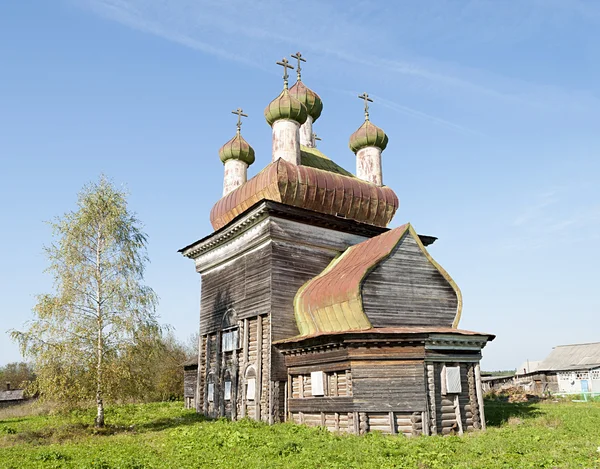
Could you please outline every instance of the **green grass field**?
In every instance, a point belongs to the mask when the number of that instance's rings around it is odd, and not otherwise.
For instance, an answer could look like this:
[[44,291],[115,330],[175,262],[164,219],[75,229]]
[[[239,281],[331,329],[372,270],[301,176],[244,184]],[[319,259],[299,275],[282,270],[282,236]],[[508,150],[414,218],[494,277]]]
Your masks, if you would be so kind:
[[237,422],[204,420],[191,411],[184,411],[181,402],[123,406],[108,408],[107,415],[108,428],[99,433],[93,429],[93,411],[74,411],[67,415],[20,416],[13,410],[0,411],[0,468],[120,468],[124,469],[167,468],[328,468],[600,468],[600,403],[527,403],[511,404],[491,401],[486,404],[488,431],[463,436],[409,438],[374,434],[363,437],[336,435],[325,430],[286,424],[270,426],[250,421]]

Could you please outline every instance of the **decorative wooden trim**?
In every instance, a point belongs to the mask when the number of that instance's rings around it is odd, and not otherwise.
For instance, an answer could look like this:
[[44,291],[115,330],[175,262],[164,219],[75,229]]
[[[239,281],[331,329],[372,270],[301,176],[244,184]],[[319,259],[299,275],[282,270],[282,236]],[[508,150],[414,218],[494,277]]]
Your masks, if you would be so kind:
[[208,391],[207,380],[209,372],[210,362],[210,335],[206,334],[206,350],[205,375],[203,378],[203,385],[204,389],[203,390],[204,394],[203,405],[203,412],[206,416],[208,413]]
[[456,421],[458,426],[459,434],[459,435],[463,435],[464,431],[463,432],[462,415],[461,413],[459,396],[457,393],[454,397],[454,407],[456,415]]
[[196,387],[194,397],[195,400],[194,405],[196,412],[200,413],[202,411],[200,401],[201,401],[200,397],[202,392],[202,384],[203,380],[201,374],[201,365],[203,358],[204,353],[203,346],[203,337],[199,332],[198,341],[198,368],[196,374]]
[[477,393],[477,400],[479,408],[480,421],[482,430],[486,430],[486,425],[484,409],[483,392],[482,390],[480,366],[478,362],[475,366],[475,381]]
[[263,387],[262,384],[262,356],[263,350],[262,331],[263,327],[262,322],[262,316],[258,315],[257,318],[257,354],[256,377],[255,403],[256,415],[256,420],[261,422],[261,404]]

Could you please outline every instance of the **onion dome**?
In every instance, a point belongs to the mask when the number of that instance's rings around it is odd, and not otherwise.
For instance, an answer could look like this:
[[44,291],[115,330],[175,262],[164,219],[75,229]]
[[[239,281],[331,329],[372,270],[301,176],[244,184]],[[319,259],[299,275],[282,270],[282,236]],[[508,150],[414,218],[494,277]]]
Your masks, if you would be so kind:
[[297,99],[291,95],[289,91],[286,87],[277,98],[274,99],[266,108],[264,112],[265,117],[269,125],[272,126],[275,121],[284,119],[296,121],[301,125],[307,120],[307,107]]
[[298,80],[289,90],[289,94],[305,105],[307,112],[312,118],[314,123],[320,116],[323,108],[323,103],[319,95],[306,86],[302,81]]
[[241,135],[239,131],[234,137],[220,148],[219,152],[219,156],[222,162],[224,163],[229,160],[233,159],[242,161],[249,165],[251,165],[255,160],[255,152],[254,150]]
[[371,146],[376,147],[384,151],[388,143],[388,138],[384,131],[370,122],[369,120],[367,120],[350,136],[349,147],[355,153],[363,148]]

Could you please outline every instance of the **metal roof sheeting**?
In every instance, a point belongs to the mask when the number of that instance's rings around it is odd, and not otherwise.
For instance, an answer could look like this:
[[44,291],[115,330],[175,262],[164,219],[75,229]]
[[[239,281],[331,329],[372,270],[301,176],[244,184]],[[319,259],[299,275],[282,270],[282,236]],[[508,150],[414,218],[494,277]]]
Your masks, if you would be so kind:
[[578,344],[558,346],[554,348],[550,354],[542,362],[539,367],[540,370],[549,371],[571,370],[582,369],[588,369],[600,367],[600,342],[595,343]]
[[212,226],[216,230],[226,225],[260,200],[269,200],[322,213],[381,227],[386,227],[393,217],[400,203],[393,190],[385,186],[380,187],[357,178],[307,166],[298,166],[279,159],[267,166],[259,173],[244,184],[222,198],[213,206],[210,216]]

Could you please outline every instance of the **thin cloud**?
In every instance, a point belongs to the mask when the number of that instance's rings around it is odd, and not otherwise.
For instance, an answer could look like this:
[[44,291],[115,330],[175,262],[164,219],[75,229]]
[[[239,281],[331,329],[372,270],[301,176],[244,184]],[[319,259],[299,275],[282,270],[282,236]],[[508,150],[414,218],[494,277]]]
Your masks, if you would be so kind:
[[[290,14],[287,2],[272,2],[268,0],[255,0],[250,4],[246,2],[215,2],[207,0],[199,0],[192,2],[164,2],[156,0],[70,0],[75,4],[105,18],[215,56],[260,68],[256,60],[249,61],[246,54],[233,51],[252,48],[245,39],[271,44],[278,43],[299,46],[313,52],[365,67],[374,67],[409,77],[420,79],[446,87],[458,87],[495,96],[503,96],[502,93],[457,77],[426,68],[414,62],[383,58],[370,53],[356,53],[364,42],[356,38],[369,36],[370,43],[387,42],[384,33],[371,30],[360,22],[349,22],[325,3],[307,1],[302,10],[313,11],[314,23],[301,22],[302,34],[285,34],[278,31],[288,32],[300,29],[298,17]],[[230,44],[215,46],[215,35],[211,35],[211,31],[219,31],[219,43],[227,39]],[[319,18],[331,18],[331,14],[336,14],[335,26],[329,21],[318,22]],[[318,37],[318,41],[310,39]]]

